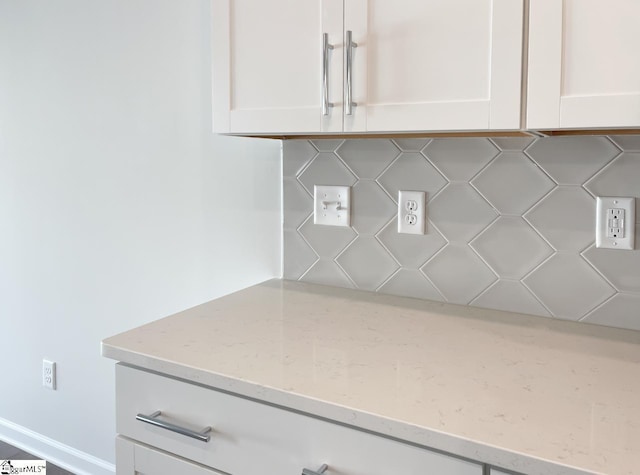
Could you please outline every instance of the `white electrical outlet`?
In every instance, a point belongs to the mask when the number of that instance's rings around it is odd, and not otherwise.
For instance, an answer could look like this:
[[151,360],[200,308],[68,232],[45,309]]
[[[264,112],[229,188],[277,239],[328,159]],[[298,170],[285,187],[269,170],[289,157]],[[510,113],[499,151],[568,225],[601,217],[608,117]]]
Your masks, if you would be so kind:
[[398,233],[417,234],[425,234],[426,230],[426,193],[421,191],[399,191],[398,200]]
[[42,369],[42,375],[43,379],[42,383],[44,387],[54,390],[56,389],[56,363],[48,360],[43,360]]
[[350,226],[350,195],[351,187],[345,186],[334,186],[314,185],[314,224],[318,224],[336,226]]
[[635,198],[621,197],[597,197],[596,202],[596,248],[620,249],[629,250],[634,249],[635,235]]

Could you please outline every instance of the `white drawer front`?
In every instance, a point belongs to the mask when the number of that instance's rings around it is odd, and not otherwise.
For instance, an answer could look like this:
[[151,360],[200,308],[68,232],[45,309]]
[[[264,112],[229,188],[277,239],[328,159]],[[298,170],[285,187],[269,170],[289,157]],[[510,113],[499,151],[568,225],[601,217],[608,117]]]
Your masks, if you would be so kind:
[[[423,475],[434,473],[441,475],[482,475],[481,465],[465,461],[384,438],[205,388],[124,366],[117,365],[117,430],[120,434],[234,475],[253,475],[260,473],[275,475],[300,475],[303,468],[315,470],[323,464],[329,465],[326,475]],[[206,426],[212,426],[211,440],[205,443],[136,420],[137,413],[150,414],[159,410],[165,415],[168,422],[198,430]]]
[[158,451],[145,446],[134,443],[121,437],[116,438],[117,475],[225,475],[220,472],[209,469],[163,452]]

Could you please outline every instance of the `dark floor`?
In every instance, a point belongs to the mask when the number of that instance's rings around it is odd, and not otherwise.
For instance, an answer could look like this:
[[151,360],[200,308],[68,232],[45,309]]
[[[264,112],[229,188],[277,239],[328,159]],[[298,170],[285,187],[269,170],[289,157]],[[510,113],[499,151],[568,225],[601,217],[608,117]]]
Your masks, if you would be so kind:
[[[0,462],[7,460],[38,460],[39,458],[10,445],[4,442],[0,441]],[[73,475],[72,473],[65,470],[50,463],[47,463],[47,469],[46,471],[47,475]]]

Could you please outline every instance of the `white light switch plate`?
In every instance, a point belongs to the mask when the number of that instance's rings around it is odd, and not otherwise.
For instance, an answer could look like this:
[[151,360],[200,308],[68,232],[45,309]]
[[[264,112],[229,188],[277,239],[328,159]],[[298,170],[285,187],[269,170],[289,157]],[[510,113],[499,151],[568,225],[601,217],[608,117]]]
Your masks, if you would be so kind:
[[314,224],[350,227],[350,209],[351,205],[350,201],[351,187],[345,186],[336,186],[314,185]]
[[596,202],[596,248],[620,249],[629,250],[634,249],[635,237],[635,198],[623,197],[597,197]]

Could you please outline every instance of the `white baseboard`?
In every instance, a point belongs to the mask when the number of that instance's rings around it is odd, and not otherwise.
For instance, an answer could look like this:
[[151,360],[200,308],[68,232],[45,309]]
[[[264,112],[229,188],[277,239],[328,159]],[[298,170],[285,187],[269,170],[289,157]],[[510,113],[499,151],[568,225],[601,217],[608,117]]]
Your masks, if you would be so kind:
[[115,465],[61,443],[4,419],[0,418],[0,439],[11,445],[67,470],[79,475],[115,475]]

